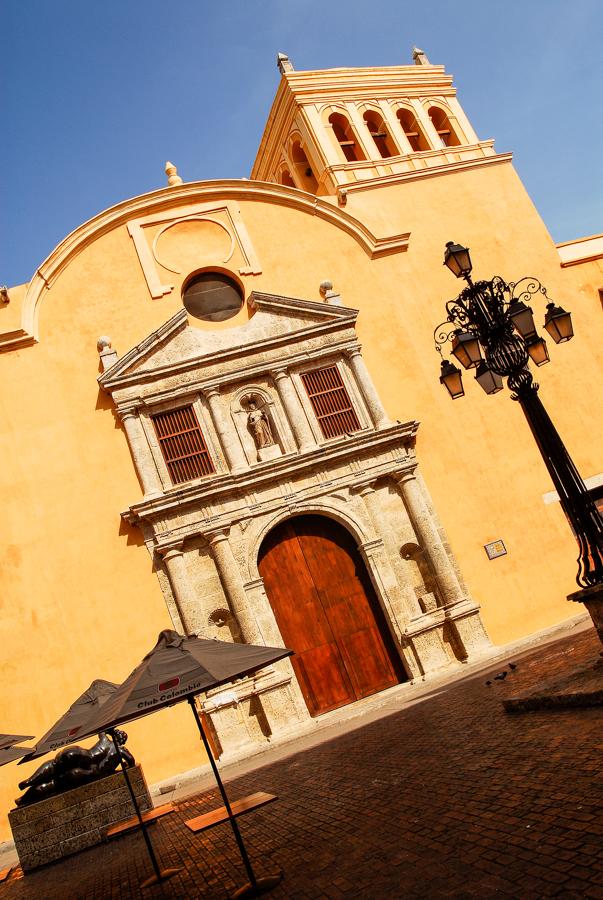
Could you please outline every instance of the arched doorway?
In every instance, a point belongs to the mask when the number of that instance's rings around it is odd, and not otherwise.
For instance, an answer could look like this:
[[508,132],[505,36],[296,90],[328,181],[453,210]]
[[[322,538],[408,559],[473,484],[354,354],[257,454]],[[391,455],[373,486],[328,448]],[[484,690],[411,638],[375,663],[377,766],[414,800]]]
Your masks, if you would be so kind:
[[258,566],[285,644],[295,651],[292,663],[311,715],[315,716],[393,686],[407,677],[364,563],[352,537],[341,525],[324,516],[302,515],[285,521],[268,534],[260,549]]

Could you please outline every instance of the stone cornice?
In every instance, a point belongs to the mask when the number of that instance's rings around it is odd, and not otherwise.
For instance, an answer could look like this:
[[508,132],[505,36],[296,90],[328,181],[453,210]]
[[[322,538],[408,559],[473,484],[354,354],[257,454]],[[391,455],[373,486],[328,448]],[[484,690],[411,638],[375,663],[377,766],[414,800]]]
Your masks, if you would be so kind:
[[577,265],[603,258],[603,234],[597,234],[568,241],[556,244],[557,249],[561,260],[561,267]]
[[355,322],[359,311],[349,307],[333,305],[320,301],[311,301],[263,292],[253,291],[249,299],[249,305],[255,309],[264,309],[298,313],[307,313],[313,318],[318,319],[322,318],[327,320],[346,319]]
[[164,342],[170,337],[176,334],[188,325],[188,317],[185,309],[183,308],[150,335],[145,338],[120,358],[107,370],[99,375],[97,380],[100,385],[106,389],[111,389],[120,376],[139,361],[145,358],[150,351]]
[[408,248],[409,233],[379,237],[360,221],[332,203],[296,189],[270,183],[244,179],[234,180],[224,180],[193,182],[164,188],[129,199],[113,206],[84,223],[66,237],[52,252],[37,270],[28,286],[23,302],[21,328],[0,336],[0,346],[12,350],[38,341],[38,324],[40,304],[60,274],[82,251],[101,236],[135,218],[169,210],[193,203],[211,201],[216,199],[265,202],[292,208],[324,220],[351,236],[371,258],[378,258],[393,241],[401,252]]
[[452,86],[453,76],[446,73],[444,65],[417,66],[412,64],[407,65],[380,67],[350,68],[346,67],[318,70],[287,72],[284,77],[290,90],[298,96],[310,91],[331,94],[333,90],[348,91],[356,95],[358,90],[370,85],[372,90],[405,89],[409,87],[416,87],[425,90],[439,89]]
[[36,342],[34,335],[28,332],[24,328],[20,328],[5,332],[0,334],[0,352],[5,352],[15,349],[22,348],[34,345]]
[[[235,356],[239,365],[232,373],[220,373],[219,386],[224,387],[233,384],[237,384],[244,378],[251,379],[267,373],[274,377],[277,372],[288,372],[291,368],[302,364],[311,358],[315,362],[329,359],[338,353],[346,353],[351,347],[351,341],[347,337],[325,346],[322,350],[313,351],[311,356],[304,350],[292,354],[290,343],[286,347],[286,355],[281,358],[276,357],[268,362],[264,361],[245,365]],[[116,401],[118,410],[151,407],[155,406],[159,403],[177,399],[183,401],[201,393],[205,395],[219,384],[215,378],[205,380],[201,377],[183,386],[161,389],[145,393],[145,396],[129,397],[124,402]],[[148,384],[199,366],[199,360],[194,358],[188,366],[174,366],[155,370],[147,375],[140,373],[138,379],[126,380],[110,385],[105,389],[114,391],[133,385]],[[214,361],[223,358],[216,354]]]
[[[290,454],[258,464],[236,475],[228,474],[209,478],[191,485],[176,487],[157,497],[146,499],[134,504],[122,513],[122,517],[132,524],[140,524],[141,520],[157,517],[163,518],[170,513],[190,505],[201,505],[205,502],[212,502],[224,496],[251,491],[255,492],[264,485],[272,485],[280,479],[287,480],[292,475],[301,476],[315,469],[317,465],[337,465],[352,459],[356,460],[364,453],[385,452],[401,448],[414,442],[420,424],[415,419],[406,423],[396,424],[378,431],[368,429],[303,453]],[[404,460],[391,458],[386,465],[378,465],[371,469],[371,481],[390,471],[400,472],[405,466]],[[218,517],[204,525],[205,531],[225,527],[229,518]],[[364,472],[355,476],[346,476],[342,482],[353,483],[367,480]],[[408,463],[412,468],[416,468],[416,459],[409,458]],[[315,488],[320,493],[324,493],[324,488]],[[172,535],[168,543],[174,541]]]
[[[187,326],[187,315],[184,309],[179,312],[128,352],[97,378],[99,384],[106,390],[111,392],[133,385],[159,381],[202,366],[206,367],[236,359],[237,373],[225,373],[219,383],[226,383],[230,380],[240,380],[242,372],[266,371],[266,364],[245,364],[245,357],[276,350],[284,345],[288,350],[282,362],[288,365],[295,359],[305,359],[306,351],[292,352],[292,346],[312,338],[355,327],[358,311],[350,308],[262,293],[252,292],[249,302],[254,309],[287,314],[301,314],[317,321],[299,329],[220,349],[212,353],[201,352],[180,361],[167,363],[147,371],[132,368],[142,361],[156,347],[161,345]],[[200,377],[196,388],[202,390],[214,382],[215,377],[206,382]],[[276,358],[269,363],[279,365],[282,361]],[[325,347],[325,352],[333,352],[333,345]],[[350,345],[350,337],[343,340],[346,347]],[[186,387],[188,394],[193,389],[190,385]],[[250,327],[252,320],[245,327]]]
[[[439,165],[401,173],[364,179],[356,182],[350,182],[340,186],[337,190],[337,194],[339,201],[343,195],[369,190],[373,190],[401,183],[456,173],[460,171],[510,162],[512,161],[512,153],[507,153],[445,163]],[[348,167],[354,168],[357,164],[350,163],[330,167],[330,172]],[[493,141],[481,142],[480,144],[492,146]],[[440,151],[430,151],[435,153]]]

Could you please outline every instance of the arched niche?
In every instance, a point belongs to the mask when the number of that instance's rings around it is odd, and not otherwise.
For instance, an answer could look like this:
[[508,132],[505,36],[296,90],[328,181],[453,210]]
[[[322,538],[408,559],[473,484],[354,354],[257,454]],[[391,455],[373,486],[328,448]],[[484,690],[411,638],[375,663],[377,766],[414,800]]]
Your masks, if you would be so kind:
[[279,457],[291,447],[287,439],[286,425],[279,407],[271,393],[262,386],[250,384],[238,390],[231,400],[230,412],[247,460],[250,465]]
[[413,542],[407,542],[400,549],[400,554],[405,563],[409,581],[420,604],[423,612],[429,612],[436,608],[437,602],[437,587],[436,580],[424,555],[420,546]]

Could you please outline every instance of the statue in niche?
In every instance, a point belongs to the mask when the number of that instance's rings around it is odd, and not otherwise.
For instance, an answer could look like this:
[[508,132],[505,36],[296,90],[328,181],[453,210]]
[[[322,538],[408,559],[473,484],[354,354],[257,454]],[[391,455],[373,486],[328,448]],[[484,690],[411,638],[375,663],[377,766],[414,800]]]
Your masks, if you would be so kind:
[[275,444],[268,418],[264,412],[258,408],[254,398],[250,398],[247,405],[248,411],[247,422],[254,439],[257,448],[261,449]]
[[[55,795],[114,773],[119,765],[119,754],[114,742],[102,731],[97,741],[89,750],[79,746],[69,746],[59,751],[54,758],[42,764],[30,777],[19,784],[19,790],[25,790],[24,794],[15,800],[16,806],[23,806]],[[123,731],[115,728],[115,734],[125,766],[129,768],[135,764],[134,756],[124,747],[128,735]]]

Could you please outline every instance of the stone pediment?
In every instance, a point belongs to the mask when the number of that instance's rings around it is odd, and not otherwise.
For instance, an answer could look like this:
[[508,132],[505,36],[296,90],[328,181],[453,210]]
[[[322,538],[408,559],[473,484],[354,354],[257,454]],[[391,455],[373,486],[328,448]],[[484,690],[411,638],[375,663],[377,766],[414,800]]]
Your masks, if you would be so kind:
[[253,292],[248,303],[255,313],[245,325],[219,331],[203,331],[189,325],[187,312],[183,309],[120,358],[99,377],[99,384],[108,389],[126,383],[155,376],[197,363],[209,365],[217,360],[240,359],[250,352],[267,351],[280,345],[300,342],[325,333],[353,327],[358,311],[322,302],[308,301],[257,292]]

